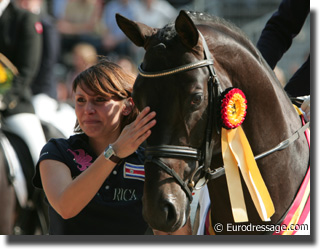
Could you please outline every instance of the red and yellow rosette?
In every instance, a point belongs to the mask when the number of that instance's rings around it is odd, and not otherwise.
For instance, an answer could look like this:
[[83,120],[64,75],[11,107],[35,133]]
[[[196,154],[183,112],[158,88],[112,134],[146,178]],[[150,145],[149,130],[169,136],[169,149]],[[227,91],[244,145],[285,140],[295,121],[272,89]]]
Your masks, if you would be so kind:
[[241,173],[258,213],[263,221],[268,221],[274,213],[274,206],[255,160],[249,143],[241,126],[246,116],[247,102],[245,95],[240,89],[233,88],[227,90],[222,94],[221,105],[221,118],[222,122],[221,145],[227,183],[234,221],[237,222],[247,222],[248,220],[247,212],[242,189],[240,174]]
[[222,123],[224,128],[229,129],[233,129],[241,125],[245,119],[247,106],[247,102],[246,98],[244,94],[240,89],[236,88],[232,88],[232,89],[227,90],[223,96],[221,106],[221,117]]

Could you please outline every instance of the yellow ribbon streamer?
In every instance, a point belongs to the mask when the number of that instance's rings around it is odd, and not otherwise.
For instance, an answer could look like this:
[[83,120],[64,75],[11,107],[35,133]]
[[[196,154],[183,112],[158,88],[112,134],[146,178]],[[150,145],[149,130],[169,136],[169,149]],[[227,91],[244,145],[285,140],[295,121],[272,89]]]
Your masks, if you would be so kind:
[[229,135],[228,131],[235,131],[233,130],[227,130],[222,128],[221,140],[222,154],[224,163],[225,171],[226,178],[228,187],[232,211],[235,222],[241,222],[248,221],[246,206],[245,205],[241,182],[240,175],[237,162],[229,145]]
[[274,206],[269,193],[266,187],[253,155],[250,145],[241,126],[234,129],[228,130],[222,128],[221,139],[222,154],[224,163],[228,189],[234,220],[236,222],[247,222],[248,218],[242,189],[238,165],[242,175],[258,213],[260,217],[263,221],[269,221],[271,216],[273,215],[275,211]]

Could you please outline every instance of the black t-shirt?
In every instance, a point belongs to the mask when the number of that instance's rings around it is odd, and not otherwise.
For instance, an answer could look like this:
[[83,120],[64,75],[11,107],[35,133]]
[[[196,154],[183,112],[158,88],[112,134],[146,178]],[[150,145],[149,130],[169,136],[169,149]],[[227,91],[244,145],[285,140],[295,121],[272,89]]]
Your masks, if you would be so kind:
[[[50,234],[69,234],[76,235],[80,234],[93,235],[133,235],[144,234],[147,228],[147,225],[142,216],[142,201],[144,178],[144,149],[140,146],[136,152],[119,162],[110,175],[105,181],[98,192],[85,208],[76,216],[70,219],[64,219],[49,205]],[[33,180],[33,184],[38,188],[42,188],[39,170],[39,164],[42,160],[49,159],[56,160],[65,163],[69,168],[74,179],[88,168],[94,162],[97,157],[89,146],[88,141],[88,137],[84,134],[79,134],[70,137],[69,139],[51,139],[44,147],[41,152],[40,158],[36,167],[36,173]]]

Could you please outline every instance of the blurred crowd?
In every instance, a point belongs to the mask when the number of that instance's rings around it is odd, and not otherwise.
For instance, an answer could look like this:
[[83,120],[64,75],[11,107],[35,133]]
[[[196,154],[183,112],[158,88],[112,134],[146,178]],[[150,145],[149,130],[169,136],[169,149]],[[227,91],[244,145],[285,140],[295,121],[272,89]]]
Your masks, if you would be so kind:
[[[125,37],[116,24],[115,13],[119,13],[124,16],[130,19],[143,22],[148,25],[161,28],[167,23],[173,20],[177,15],[177,11],[176,6],[186,1],[174,1],[170,2],[165,0],[25,0],[11,0],[16,2],[20,7],[29,9],[33,13],[40,15],[42,23],[50,22],[51,29],[47,31],[53,33],[50,39],[55,39],[55,42],[48,42],[48,46],[52,46],[51,51],[52,60],[55,61],[54,66],[51,70],[53,71],[53,84],[55,87],[56,94],[51,94],[51,97],[55,97],[57,101],[67,102],[72,105],[71,90],[71,84],[76,75],[96,62],[99,56],[107,56],[110,60],[114,61],[124,67],[130,72],[136,73],[136,65],[142,58],[143,50],[135,47]],[[46,26],[42,25],[45,33]],[[170,3],[176,4],[175,6]]]
[[[32,83],[34,95],[42,93],[59,102],[69,103],[73,107],[71,92],[72,82],[76,75],[86,68],[96,63],[100,56],[106,56],[111,60],[126,68],[127,71],[136,74],[136,65],[141,62],[143,54],[143,49],[135,46],[129,41],[118,27],[115,18],[115,13],[119,13],[129,19],[144,23],[152,27],[161,28],[167,23],[175,19],[181,7],[194,1],[192,0],[12,0],[18,7],[26,9],[39,16],[43,27],[43,49],[42,62],[39,71],[38,79],[40,83]],[[284,74],[280,67],[276,67],[275,72],[282,84],[285,85],[286,81]],[[38,98],[33,102],[37,106],[43,107],[36,102],[42,98]],[[44,115],[48,114],[47,109],[43,109]]]

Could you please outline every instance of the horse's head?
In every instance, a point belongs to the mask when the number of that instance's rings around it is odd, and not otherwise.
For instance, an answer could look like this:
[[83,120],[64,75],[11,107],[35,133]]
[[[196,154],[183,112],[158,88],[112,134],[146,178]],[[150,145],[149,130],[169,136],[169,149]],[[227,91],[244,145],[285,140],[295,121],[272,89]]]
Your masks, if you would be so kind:
[[192,20],[185,12],[181,11],[174,24],[168,25],[162,29],[155,29],[143,24],[129,20],[117,14],[116,18],[119,26],[132,42],[140,47],[144,47],[146,51],[144,59],[139,69],[141,74],[137,77],[134,87],[133,98],[135,103],[140,110],[147,106],[157,113],[157,125],[152,129],[152,133],[147,141],[145,169],[146,176],[143,201],[143,215],[152,228],[168,232],[177,230],[185,224],[189,216],[192,188],[201,176],[200,165],[203,166],[205,159],[206,136],[211,141],[211,130],[212,126],[207,115],[214,112],[208,103],[214,99],[210,93],[215,93],[212,89],[208,91],[208,87],[213,88],[214,76],[211,81],[209,69],[214,61],[204,53],[205,42]]

